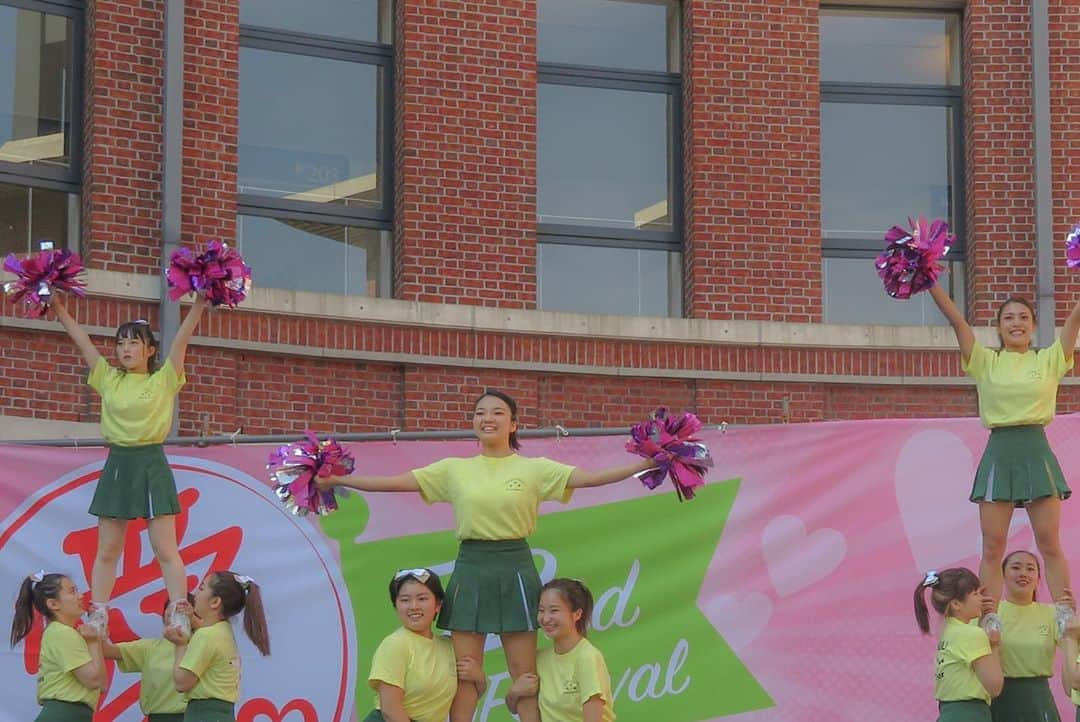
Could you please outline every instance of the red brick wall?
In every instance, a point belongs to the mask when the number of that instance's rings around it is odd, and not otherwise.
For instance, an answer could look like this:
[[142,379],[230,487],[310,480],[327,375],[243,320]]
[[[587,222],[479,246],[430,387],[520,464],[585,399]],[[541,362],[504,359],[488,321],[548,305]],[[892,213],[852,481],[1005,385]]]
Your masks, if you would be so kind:
[[442,2],[396,2],[396,111],[395,295],[402,299],[532,309],[536,304],[536,242],[536,13],[535,0],[449,0]]
[[963,29],[965,105],[965,137],[967,213],[967,280],[969,319],[985,323],[994,318],[998,304],[1009,295],[1035,296],[1033,142],[1031,100],[1031,75],[1029,3],[1022,0],[974,0],[966,5]]
[[684,296],[686,316],[698,318],[764,319],[814,323],[821,320],[820,119],[818,4],[815,0],[754,0],[750,1],[684,0],[684,150],[686,205]]
[[1053,206],[1055,259],[1055,295],[1057,302],[1057,323],[1063,323],[1072,307],[1080,297],[1080,283],[1075,270],[1066,268],[1062,256],[1063,240],[1074,224],[1080,223],[1080,183],[1074,170],[1080,145],[1080,111],[1076,101],[1080,91],[1080,61],[1073,46],[1080,29],[1080,8],[1070,0],[1050,0],[1049,5],[1050,40],[1050,106],[1053,189]]
[[155,271],[160,267],[162,139],[163,2],[156,0],[90,0],[87,4],[85,89],[83,203],[83,248],[88,266],[116,271]]

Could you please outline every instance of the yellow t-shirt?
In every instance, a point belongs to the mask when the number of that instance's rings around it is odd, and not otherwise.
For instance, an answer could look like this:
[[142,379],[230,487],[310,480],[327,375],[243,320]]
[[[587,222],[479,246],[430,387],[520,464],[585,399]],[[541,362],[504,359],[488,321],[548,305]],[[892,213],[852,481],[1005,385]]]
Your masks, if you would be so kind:
[[140,708],[144,714],[179,714],[184,712],[187,704],[183,694],[176,691],[173,674],[176,647],[167,640],[160,638],[145,638],[134,641],[115,644],[122,656],[117,665],[121,671],[129,673],[141,673],[139,701]]
[[[410,719],[416,722],[442,722],[448,715],[457,687],[455,656],[450,639],[442,635],[429,639],[404,628],[400,628],[382,640],[375,652],[368,680],[369,686],[377,691],[380,682],[401,688],[404,692],[404,708]],[[375,708],[379,709],[379,699],[376,693]]]
[[74,674],[75,670],[92,661],[86,641],[73,627],[55,621],[47,624],[41,642],[37,683],[37,700],[39,704],[48,699],[67,702],[84,703],[95,709],[100,695],[100,691],[91,689],[83,685]]
[[544,458],[530,458],[513,454],[506,457],[477,456],[468,458],[447,458],[412,472],[419,484],[422,496],[427,503],[450,502],[454,509],[457,539],[502,540],[524,538],[534,531],[540,501],[549,500],[568,502],[573,491],[566,486],[574,467]]
[[612,722],[615,718],[609,672],[602,654],[587,638],[583,638],[566,654],[557,654],[552,647],[539,651],[537,657],[537,673],[540,680],[538,701],[542,719],[560,722],[583,722],[583,705],[597,694],[604,700],[602,722]]
[[154,374],[126,373],[109,365],[104,357],[100,357],[88,376],[88,384],[101,395],[101,427],[104,438],[111,444],[119,446],[137,446],[162,443],[171,429],[175,395],[186,382],[185,373],[178,374],[168,358]]
[[957,701],[978,699],[990,703],[991,696],[979,680],[973,668],[974,661],[992,653],[987,634],[977,625],[963,623],[954,618],[950,617],[946,619],[936,653],[935,698],[940,701]]
[[224,620],[207,627],[197,629],[192,636],[187,649],[179,666],[195,674],[200,680],[187,694],[187,700],[204,699],[216,699],[235,703],[239,697],[239,690],[241,663],[230,623]]
[[1053,675],[1057,640],[1057,629],[1054,606],[1046,604],[1034,603],[1026,605],[1016,605],[1004,600],[999,603],[998,612],[1003,625],[1000,650],[1002,668],[1005,677],[1017,678],[1034,677],[1049,677]]
[[976,381],[980,416],[984,426],[988,428],[1023,425],[1047,425],[1055,414],[1058,383],[1065,373],[1073,368],[1074,360],[1066,361],[1059,339],[1050,347],[1021,354],[1002,350],[996,352],[976,343],[966,364],[962,362],[963,370]]

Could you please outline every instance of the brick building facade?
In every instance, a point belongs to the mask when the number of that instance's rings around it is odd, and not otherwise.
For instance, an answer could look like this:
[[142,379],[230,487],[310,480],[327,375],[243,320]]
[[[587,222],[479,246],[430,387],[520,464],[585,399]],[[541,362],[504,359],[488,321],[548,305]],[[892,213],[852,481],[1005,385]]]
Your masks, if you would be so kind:
[[[0,19],[62,17],[74,86],[64,173],[42,160],[0,156],[0,185],[68,197],[67,226],[50,219],[6,222],[5,251],[24,252],[41,229],[61,228],[87,261],[91,296],[70,306],[105,350],[117,323],[140,317],[159,325],[166,177],[178,173],[182,242],[235,238],[255,267],[256,289],[241,310],[208,313],[189,352],[188,384],[180,395],[180,433],[334,431],[429,430],[463,427],[474,395],[484,386],[501,387],[520,399],[525,426],[619,426],[639,420],[658,404],[693,409],[709,423],[774,423],[874,417],[975,415],[974,391],[961,375],[951,329],[933,324],[837,323],[827,299],[849,279],[829,272],[829,258],[862,259],[873,284],[869,246],[825,240],[832,197],[831,120],[822,103],[889,105],[892,92],[938,109],[945,120],[948,183],[934,185],[938,206],[895,208],[895,218],[944,207],[963,239],[954,291],[974,324],[987,326],[1005,294],[1037,295],[1037,191],[1035,53],[1042,35],[1026,1],[1010,0],[824,6],[810,0],[637,2],[661,13],[667,68],[612,68],[567,60],[556,33],[567,24],[597,29],[605,16],[582,18],[555,0],[509,0],[360,2],[368,29],[295,26],[248,1],[185,0],[183,13],[182,164],[166,163],[165,85],[168,27],[164,0],[3,0]],[[656,93],[667,100],[669,193],[656,231],[644,220],[620,235],[605,227],[590,237],[551,220],[542,204],[555,126],[544,87]],[[327,152],[249,150],[251,135],[275,132],[276,114],[255,88],[279,57],[306,58],[374,77],[356,112],[370,115],[375,182]],[[96,419],[97,405],[75,348],[53,321],[26,320],[0,305],[0,416],[7,427],[55,437]],[[674,263],[671,316],[599,314],[542,288],[542,251],[554,248],[638,249],[638,263],[655,251]],[[1071,0],[1050,0],[1048,23],[1052,238],[1061,240],[1074,221],[1080,189],[1069,162],[1077,140],[1080,60],[1069,44],[1080,28],[1080,9]],[[938,85],[834,77],[828,48],[862,26],[878,32],[910,17],[943,26],[943,62],[960,68]],[[260,228],[271,221],[354,248],[335,228],[356,228],[366,249],[364,294],[274,281],[308,262],[334,271],[334,254],[313,258],[302,244],[252,254]],[[266,194],[243,176],[274,175],[283,166],[312,169],[351,191],[322,202],[313,186]],[[1060,325],[1080,289],[1060,260],[1055,254],[1053,298],[1041,293]],[[285,104],[305,105],[288,81],[306,77],[299,69],[272,89]],[[1080,410],[1080,390],[1067,379],[1059,395],[1059,412]],[[347,100],[295,116],[306,124],[353,108]],[[20,65],[13,62],[16,84],[6,111],[18,117]],[[917,44],[905,57],[934,58],[938,50]],[[21,201],[3,206],[5,216],[23,213]],[[305,13],[317,19],[323,2],[309,2]],[[867,171],[867,184],[888,171],[880,167]]]

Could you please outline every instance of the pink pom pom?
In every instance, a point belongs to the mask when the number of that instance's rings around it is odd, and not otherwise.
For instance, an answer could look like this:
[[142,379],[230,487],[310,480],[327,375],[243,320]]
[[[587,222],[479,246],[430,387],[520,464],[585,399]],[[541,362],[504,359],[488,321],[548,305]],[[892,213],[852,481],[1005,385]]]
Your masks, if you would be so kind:
[[271,479],[276,485],[276,494],[291,513],[302,516],[312,512],[322,515],[335,511],[338,507],[334,491],[319,489],[315,479],[351,474],[354,467],[354,459],[349,451],[332,438],[321,441],[309,430],[305,430],[306,440],[283,445],[271,453],[267,465]]
[[921,217],[916,221],[909,218],[910,232],[894,225],[885,235],[886,249],[876,258],[876,266],[879,277],[883,280],[886,292],[894,298],[907,299],[914,294],[932,287],[945,269],[938,261],[944,257],[955,240],[955,236],[949,233],[948,224],[940,219],[929,223],[925,217]]
[[679,416],[668,415],[667,409],[662,407],[657,409],[652,418],[631,428],[631,440],[626,443],[626,451],[656,461],[657,467],[640,473],[636,475],[648,489],[656,489],[666,477],[670,477],[680,501],[694,498],[695,489],[704,484],[704,475],[713,464],[708,448],[694,436],[704,426],[694,414],[687,412]]
[[1066,238],[1066,263],[1068,268],[1075,268],[1080,267],[1080,223],[1072,229]]
[[251,268],[244,263],[240,254],[220,241],[211,239],[207,245],[206,251],[196,257],[189,248],[181,248],[173,253],[165,273],[169,286],[169,298],[175,301],[190,293],[203,295],[212,306],[235,307],[245,299],[251,285]]
[[4,283],[4,291],[14,303],[23,305],[24,316],[31,318],[43,316],[51,301],[54,292],[64,292],[85,297],[85,281],[80,277],[85,269],[78,254],[65,249],[51,249],[51,242],[41,242],[42,250],[21,261],[13,254],[8,255],[3,265],[4,270],[15,274],[19,280]]

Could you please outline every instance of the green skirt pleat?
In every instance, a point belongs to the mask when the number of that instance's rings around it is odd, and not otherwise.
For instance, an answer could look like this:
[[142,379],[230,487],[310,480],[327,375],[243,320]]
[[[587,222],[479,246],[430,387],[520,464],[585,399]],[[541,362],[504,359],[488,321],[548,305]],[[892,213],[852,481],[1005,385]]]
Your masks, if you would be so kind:
[[42,708],[34,722],[92,722],[93,710],[88,704],[48,699],[42,701]]
[[1043,427],[1035,425],[996,428],[992,430],[977,470],[970,497],[971,502],[1012,502],[1018,507],[1039,499],[1053,497],[1067,499],[1071,494],[1060,465],[1049,444]]
[[175,480],[161,444],[135,447],[111,446],[88,513],[96,516],[124,519],[150,519],[154,517],[180,513],[180,507]]
[[1018,678],[1005,677],[1002,693],[991,702],[991,711],[993,722],[1061,722],[1059,713],[1051,691],[1048,678],[1044,677]]
[[480,633],[501,633],[535,631],[537,626],[536,619],[541,583],[529,546],[524,539],[499,541],[485,541],[469,540],[462,541],[437,624],[440,629]]
[[183,722],[235,722],[235,705],[227,701],[216,699],[198,699],[189,701],[183,717]]
[[992,722],[990,706],[981,700],[963,700],[957,701],[939,702],[939,714],[936,722]]

